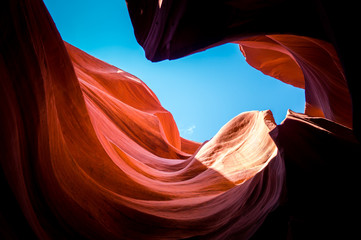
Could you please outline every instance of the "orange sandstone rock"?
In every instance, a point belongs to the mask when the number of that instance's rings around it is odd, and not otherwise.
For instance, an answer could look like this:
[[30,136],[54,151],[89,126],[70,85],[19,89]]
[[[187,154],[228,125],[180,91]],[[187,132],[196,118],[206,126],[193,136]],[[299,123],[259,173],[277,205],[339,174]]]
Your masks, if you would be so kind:
[[[172,57],[179,57],[222,42],[239,40],[247,60],[253,66],[267,74],[298,87],[305,87],[307,104],[305,114],[290,112],[282,124],[277,127],[269,110],[242,113],[231,120],[209,141],[202,144],[181,138],[171,114],[163,108],[154,93],[138,78],[91,56],[63,41],[43,3],[38,0],[12,0],[4,2],[1,9],[0,80],[1,171],[0,236],[5,239],[179,239],[193,237],[207,239],[292,238],[348,236],[353,233],[358,225],[350,215],[357,214],[359,209],[358,179],[360,146],[351,129],[350,101],[342,69],[333,48],[324,41],[291,35],[260,35],[253,31],[253,24],[247,25],[248,37],[233,39],[221,36],[215,41],[206,31],[183,34],[186,47],[182,49],[176,30],[166,31],[171,25],[165,21],[169,15],[183,31],[207,23],[201,21],[192,25],[184,20],[194,18],[200,3],[195,3],[193,10],[186,0],[182,8],[172,8],[171,1],[156,1],[138,17],[133,10],[146,2],[132,2],[128,4],[138,40],[146,49],[148,56],[164,58],[164,49]],[[233,9],[244,10],[245,15],[233,15],[247,19],[246,23],[258,22],[264,7],[244,5],[234,1],[230,5],[218,7],[220,12]],[[214,25],[217,34],[228,25],[215,20]],[[141,23],[155,17],[159,20],[157,27]],[[265,5],[278,11],[273,1]],[[232,31],[239,30],[238,25],[232,25]],[[176,10],[177,15],[166,14]]]

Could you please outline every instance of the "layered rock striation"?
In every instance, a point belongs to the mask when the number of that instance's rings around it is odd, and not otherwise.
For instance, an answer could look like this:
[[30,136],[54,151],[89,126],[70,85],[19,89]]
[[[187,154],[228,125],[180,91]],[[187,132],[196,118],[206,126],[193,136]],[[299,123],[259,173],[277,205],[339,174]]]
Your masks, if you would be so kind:
[[[138,41],[145,49],[149,58],[155,60],[180,57],[228,41],[237,41],[249,64],[267,74],[294,86],[305,88],[306,102],[305,113],[289,112],[282,124],[276,125],[270,111],[254,111],[242,113],[223,126],[212,139],[202,144],[181,138],[173,117],[161,104],[153,92],[138,78],[91,56],[62,40],[44,4],[39,0],[5,1],[1,9],[0,67],[1,161],[0,181],[2,192],[0,208],[0,236],[5,239],[179,239],[194,237],[204,239],[238,239],[347,237],[357,231],[358,222],[354,220],[359,212],[358,175],[361,149],[355,134],[355,99],[344,69],[345,57],[340,61],[336,50],[325,38],[327,31],[316,35],[321,23],[308,30],[313,34],[297,35],[305,27],[296,24],[293,34],[269,34],[273,21],[278,22],[282,19],[278,16],[258,30],[259,16],[272,16],[264,8],[271,8],[276,13],[288,6],[282,1],[272,1],[265,5],[240,4],[236,1],[227,4],[219,3],[218,12],[232,12],[228,19],[211,22],[206,21],[208,12],[196,21],[200,4],[215,11],[214,4],[165,1],[131,1],[128,5]],[[205,24],[211,24],[202,31],[192,31]],[[240,9],[244,14],[232,19]],[[242,24],[246,24],[242,34],[235,34],[242,29]],[[209,30],[214,27],[216,35],[209,34]],[[318,16],[315,9],[310,16]]]

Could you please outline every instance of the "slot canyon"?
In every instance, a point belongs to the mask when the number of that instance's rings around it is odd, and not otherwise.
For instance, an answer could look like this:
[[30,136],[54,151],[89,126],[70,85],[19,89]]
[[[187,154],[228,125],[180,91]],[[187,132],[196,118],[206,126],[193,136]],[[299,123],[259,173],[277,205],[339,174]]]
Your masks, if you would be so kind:
[[357,23],[356,7],[346,2],[335,3],[330,1],[246,0],[213,1],[127,0],[127,6],[137,42],[144,50],[147,59],[154,62],[177,59],[226,43],[236,43],[250,66],[285,83],[305,90],[305,108],[302,114],[289,110],[282,123],[276,124],[270,110],[243,112],[229,121],[208,141],[200,143],[181,137],[172,114],[162,106],[154,92],[140,79],[130,73],[96,58],[63,40],[42,0],[4,0],[0,9],[0,90],[1,162],[0,239],[350,239],[359,237],[360,196],[359,192],[361,149],[360,89],[357,56],[358,43],[353,24]]

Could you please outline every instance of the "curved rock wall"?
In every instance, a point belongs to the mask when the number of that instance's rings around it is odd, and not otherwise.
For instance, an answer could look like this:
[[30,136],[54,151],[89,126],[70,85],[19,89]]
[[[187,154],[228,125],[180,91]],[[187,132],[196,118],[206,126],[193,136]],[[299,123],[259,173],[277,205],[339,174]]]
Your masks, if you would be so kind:
[[[327,43],[307,37],[297,37],[293,35],[271,35],[243,38],[240,43],[247,60],[252,66],[287,83],[306,88],[306,114],[290,113],[281,125],[276,125],[269,111],[243,113],[231,120],[209,141],[202,144],[181,138],[171,114],[163,108],[154,93],[138,78],[99,60],[68,44],[63,42],[43,3],[32,0],[8,0],[1,7],[0,69],[1,153],[0,183],[2,188],[0,211],[0,236],[5,239],[27,238],[50,239],[175,239],[194,237],[209,239],[224,239],[273,238],[348,235],[356,230],[357,222],[349,216],[358,212],[357,175],[359,167],[360,145],[350,129],[350,101],[343,74],[333,49]],[[161,8],[169,6],[169,1],[163,1]]]

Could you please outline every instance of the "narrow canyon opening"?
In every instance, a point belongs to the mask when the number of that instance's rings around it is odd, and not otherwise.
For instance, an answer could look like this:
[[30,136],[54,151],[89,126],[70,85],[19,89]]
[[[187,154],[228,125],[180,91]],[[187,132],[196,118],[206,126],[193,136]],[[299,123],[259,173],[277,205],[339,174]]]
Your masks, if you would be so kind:
[[64,40],[86,52],[137,77],[147,84],[159,99],[163,107],[171,112],[178,126],[180,134],[184,138],[199,142],[203,142],[213,137],[223,125],[242,112],[256,110],[271,110],[277,124],[281,123],[285,117],[288,109],[298,112],[303,113],[305,103],[304,90],[284,83],[262,73],[249,65],[242,54],[238,44],[230,43],[209,49],[183,58],[152,63],[144,57],[144,51],[134,38],[133,29],[126,6],[125,1],[105,1],[101,2],[93,1],[78,1],[74,3],[68,0],[62,2],[47,0],[45,2]]

